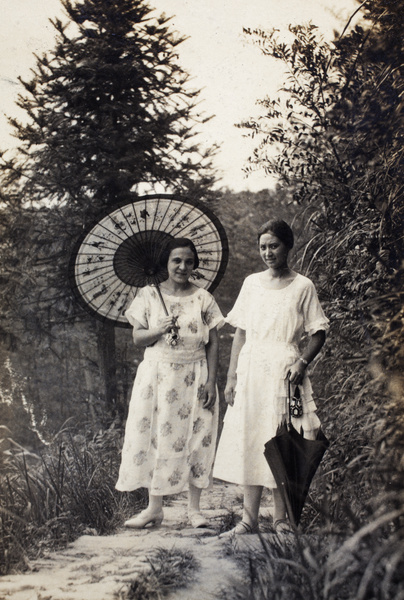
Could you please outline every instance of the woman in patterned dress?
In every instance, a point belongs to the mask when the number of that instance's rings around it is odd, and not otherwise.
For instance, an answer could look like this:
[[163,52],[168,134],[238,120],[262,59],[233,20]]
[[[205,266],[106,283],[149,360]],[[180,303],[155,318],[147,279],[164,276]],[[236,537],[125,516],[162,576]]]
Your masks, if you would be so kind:
[[[282,220],[272,220],[264,224],[258,231],[259,252],[267,270],[246,277],[236,303],[225,321],[236,327],[232,348],[225,395],[228,406],[215,462],[214,477],[244,486],[243,520],[229,533],[243,534],[257,531],[259,508],[263,486],[272,488],[274,501],[274,522],[276,530],[288,528],[285,506],[264,456],[264,444],[275,435],[279,424],[286,419],[288,380],[295,385],[299,385],[303,402],[303,417],[292,421],[298,430],[303,427],[305,437],[314,439],[320,425],[312,395],[312,389],[306,370],[308,365],[317,355],[324,344],[328,322],[319,303],[315,288],[311,280],[288,267],[288,255],[294,243],[292,229]],[[303,351],[299,350],[304,335],[306,338]]]
[[119,477],[116,488],[121,491],[131,491],[142,487],[149,488],[149,507],[124,523],[128,528],[143,528],[150,524],[160,524],[163,519],[163,497],[189,489],[188,516],[192,527],[205,527],[209,524],[200,511],[200,492],[211,484],[213,462],[216,442],[218,415],[216,379],[218,359],[218,341],[217,328],[223,324],[223,317],[211,293],[189,282],[192,271],[198,267],[199,261],[194,244],[186,238],[175,238],[169,242],[163,253],[161,264],[168,270],[168,279],[159,285],[169,316],[166,316],[156,286],[147,286],[140,291],[125,314],[133,328],[133,336],[136,346],[145,347],[144,359],[139,365],[134,383],[126,426]]

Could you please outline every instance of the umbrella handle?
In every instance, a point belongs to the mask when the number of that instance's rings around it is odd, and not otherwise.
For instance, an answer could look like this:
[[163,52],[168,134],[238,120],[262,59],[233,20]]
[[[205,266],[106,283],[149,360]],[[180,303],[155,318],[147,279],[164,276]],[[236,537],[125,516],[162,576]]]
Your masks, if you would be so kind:
[[[156,288],[163,307],[166,316],[169,316],[169,314],[160,289],[158,283],[156,283]],[[170,331],[172,338],[172,339],[177,340],[178,338],[178,328],[173,327]]]
[[159,285],[158,283],[155,284],[157,291],[157,292],[161,301],[164,311],[167,317],[168,316],[169,316],[168,310],[167,309],[162,295],[160,290]]

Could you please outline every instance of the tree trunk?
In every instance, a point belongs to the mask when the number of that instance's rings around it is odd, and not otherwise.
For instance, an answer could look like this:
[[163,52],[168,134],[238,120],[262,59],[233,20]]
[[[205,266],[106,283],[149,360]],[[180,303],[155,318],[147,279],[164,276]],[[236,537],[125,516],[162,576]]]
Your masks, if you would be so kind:
[[97,322],[98,336],[98,350],[100,362],[100,371],[104,389],[106,405],[111,415],[115,416],[119,410],[117,394],[117,376],[116,361],[115,338],[115,329],[113,325],[109,323],[103,323]]

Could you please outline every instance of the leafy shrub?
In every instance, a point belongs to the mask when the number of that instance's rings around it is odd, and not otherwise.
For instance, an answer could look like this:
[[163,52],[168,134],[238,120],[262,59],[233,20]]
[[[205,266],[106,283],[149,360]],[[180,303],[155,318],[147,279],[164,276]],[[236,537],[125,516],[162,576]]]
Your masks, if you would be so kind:
[[[303,527],[324,537],[322,545],[314,549],[303,547],[303,554],[289,554],[289,547],[266,558],[263,572],[250,574],[257,583],[245,598],[384,598],[403,598],[403,553],[404,421],[402,408],[404,355],[403,266],[403,123],[402,100],[404,67],[400,37],[403,25],[403,2],[379,0],[361,3],[356,12],[362,11],[363,21],[353,26],[351,19],[344,31],[330,44],[321,39],[314,25],[290,27],[290,44],[278,40],[276,30],[245,30],[266,56],[282,61],[286,76],[278,99],[263,98],[261,117],[242,123],[258,141],[247,170],[260,168],[277,177],[294,201],[295,221],[306,224],[306,238],[298,258],[298,270],[313,277],[331,324],[327,345],[315,368],[314,384],[320,415],[331,445],[315,478],[303,517]],[[282,589],[277,584],[283,575],[287,578]],[[310,591],[309,577],[314,583]]]

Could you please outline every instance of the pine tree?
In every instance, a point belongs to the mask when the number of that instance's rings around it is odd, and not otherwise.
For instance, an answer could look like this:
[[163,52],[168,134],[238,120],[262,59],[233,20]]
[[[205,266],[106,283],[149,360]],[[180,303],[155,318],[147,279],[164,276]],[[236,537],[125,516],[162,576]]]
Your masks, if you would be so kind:
[[[196,142],[198,129],[206,120],[198,111],[198,91],[189,88],[189,75],[179,66],[177,50],[184,38],[174,33],[166,16],[155,17],[145,0],[61,0],[69,21],[52,20],[56,33],[55,48],[42,56],[37,56],[32,79],[22,82],[24,89],[17,103],[27,113],[25,122],[10,119],[20,144],[11,158],[3,154],[0,166],[3,185],[0,208],[4,234],[1,242],[3,250],[0,337],[6,343],[13,339],[12,357],[14,372],[24,375],[36,422],[40,422],[45,414],[59,413],[60,423],[74,412],[89,416],[105,408],[99,400],[107,397],[110,409],[116,401],[116,387],[108,371],[114,371],[114,365],[105,366],[107,359],[102,353],[114,348],[114,331],[98,323],[78,306],[71,291],[68,266],[72,251],[83,229],[113,204],[136,197],[139,183],[161,184],[170,192],[188,195],[195,199],[214,196],[211,190],[215,179],[210,157],[216,148],[202,150]],[[51,429],[59,424],[48,422]],[[104,376],[105,387],[100,383]]]
[[159,183],[170,187],[173,191],[192,190],[193,195],[205,195],[214,181],[210,160],[210,150],[200,150],[194,139],[194,126],[205,120],[195,111],[199,92],[188,89],[189,76],[178,64],[177,47],[185,39],[170,32],[169,19],[163,15],[155,19],[145,0],[84,0],[80,2],[61,0],[70,20],[67,26],[57,19],[52,22],[58,34],[55,49],[38,59],[31,81],[21,81],[26,93],[19,97],[18,104],[28,115],[27,124],[10,119],[20,143],[18,158],[2,166],[8,175],[8,183],[20,181],[24,200],[66,202],[81,206],[87,212],[93,202],[96,211],[123,198],[140,182]]

